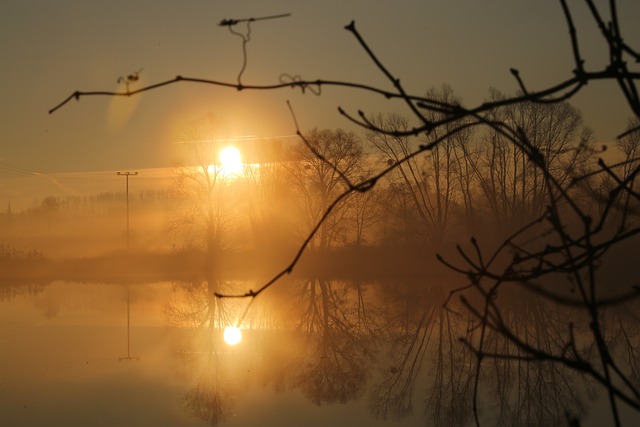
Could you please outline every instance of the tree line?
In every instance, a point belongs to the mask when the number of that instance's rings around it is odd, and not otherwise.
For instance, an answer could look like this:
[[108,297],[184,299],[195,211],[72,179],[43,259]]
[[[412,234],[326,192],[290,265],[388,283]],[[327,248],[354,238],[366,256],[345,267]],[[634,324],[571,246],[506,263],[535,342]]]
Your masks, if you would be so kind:
[[[538,152],[541,159],[534,159],[494,129],[482,130],[472,127],[443,138],[439,131],[417,136],[398,136],[370,129],[360,134],[342,129],[313,129],[303,134],[304,141],[282,147],[278,161],[245,165],[242,177],[225,177],[223,167],[213,168],[217,147],[215,141],[193,146],[197,167],[179,167],[175,186],[188,202],[173,216],[173,226],[200,243],[215,250],[245,247],[268,248],[277,243],[297,243],[316,225],[320,224],[309,244],[310,248],[323,249],[366,246],[421,247],[435,251],[473,236],[493,242],[499,242],[544,212],[550,201],[549,189],[545,184],[545,174],[552,175],[558,185],[570,191],[575,201],[594,213],[602,208],[591,196],[610,192],[614,186],[613,178],[591,173],[597,170],[597,157],[605,148],[597,145],[579,110],[567,103],[541,104],[530,102],[504,106],[494,111],[495,120],[512,122]],[[345,181],[364,181],[388,165],[398,163],[397,167],[379,185],[365,192],[354,192],[332,205],[347,188]],[[639,138],[636,132],[631,132],[608,150],[632,172]],[[403,133],[410,129],[408,120],[397,114],[374,117],[373,121],[378,127]],[[449,103],[461,103],[449,85],[429,91],[428,96]],[[636,221],[637,201],[631,198],[613,208]],[[440,140],[432,149],[420,155],[412,155],[419,147],[428,145],[435,140]],[[491,100],[503,99],[503,95],[492,89]],[[536,165],[543,161],[547,168],[543,171]],[[454,121],[447,125],[453,128],[462,124]]]
[[[304,142],[248,145],[242,147],[259,162],[245,163],[242,174],[227,177],[215,158],[223,143],[216,140],[216,126],[210,115],[193,127],[190,164],[175,166],[171,187],[136,191],[134,185],[130,195],[131,214],[141,219],[152,210],[166,212],[166,223],[156,231],[172,241],[176,249],[197,248],[204,251],[264,249],[278,245],[297,245],[317,223],[321,223],[309,246],[318,249],[368,246],[429,248],[432,252],[472,236],[496,243],[543,213],[549,203],[548,187],[544,183],[544,173],[551,174],[560,185],[570,189],[576,201],[595,213],[601,206],[596,201],[615,187],[612,176],[588,175],[598,169],[596,155],[604,149],[596,145],[590,129],[585,125],[580,111],[566,102],[550,104],[527,102],[500,107],[492,112],[496,121],[511,122],[538,151],[547,169],[541,170],[534,159],[494,129],[482,130],[472,126],[447,136],[448,128],[463,126],[466,119],[450,122],[442,129],[416,136],[404,135],[410,128],[409,120],[397,114],[379,115],[371,120],[376,127],[394,130],[398,135],[373,129],[358,133],[341,129],[312,129],[304,134]],[[21,215],[34,220],[47,216],[117,216],[122,214],[125,193],[113,191],[90,196],[46,197]],[[626,135],[610,150],[625,166],[622,176],[633,187],[640,137],[637,131]],[[390,164],[399,164],[381,184],[365,192],[356,192],[341,200],[324,220],[320,220],[336,198],[347,189],[345,179],[362,182]],[[447,84],[428,91],[427,96],[445,103],[461,105],[462,101]],[[633,222],[637,219],[638,201],[628,197],[613,208]],[[440,141],[431,150],[419,155],[411,155],[421,146],[430,145],[435,139]],[[491,89],[489,101],[504,99],[504,94]],[[630,119],[629,128],[633,129],[635,122]]]

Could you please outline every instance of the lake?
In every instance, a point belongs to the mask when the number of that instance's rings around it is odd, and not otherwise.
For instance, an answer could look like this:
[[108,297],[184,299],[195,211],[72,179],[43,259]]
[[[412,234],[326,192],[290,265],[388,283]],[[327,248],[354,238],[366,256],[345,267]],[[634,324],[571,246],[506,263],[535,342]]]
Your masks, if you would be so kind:
[[[379,426],[474,425],[473,407],[477,358],[459,338],[477,342],[472,316],[459,310],[459,303],[452,300],[443,308],[449,294],[445,287],[414,281],[384,282],[297,278],[283,281],[254,299],[216,299],[214,292],[231,293],[259,288],[258,283],[246,281],[119,283],[88,283],[57,281],[43,284],[0,285],[0,408],[3,426],[108,426],[121,425],[150,426],[328,426],[366,425]],[[557,364],[498,359],[484,362],[478,386],[477,401],[482,425],[568,425],[566,413],[582,418],[582,425],[609,425],[612,421],[603,390],[586,378]],[[566,309],[527,297],[503,312],[505,323],[551,350],[564,332]],[[611,320],[625,326],[626,335],[637,352],[638,326],[629,315],[621,314]],[[227,326],[239,326],[243,339],[233,347],[225,342],[223,335]],[[486,338],[492,347],[516,354],[497,336]],[[623,419],[631,424],[638,413],[622,406]]]

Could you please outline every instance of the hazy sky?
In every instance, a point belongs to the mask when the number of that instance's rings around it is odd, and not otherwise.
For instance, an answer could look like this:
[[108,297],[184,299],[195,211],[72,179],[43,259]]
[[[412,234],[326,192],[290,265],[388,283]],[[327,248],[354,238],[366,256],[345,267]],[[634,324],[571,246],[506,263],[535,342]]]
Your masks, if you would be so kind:
[[[359,109],[372,113],[394,110],[409,115],[401,106],[352,90],[325,87],[321,97],[290,90],[245,92],[194,84],[177,84],[133,98],[86,97],[50,115],[47,111],[76,90],[117,90],[117,79],[142,68],[137,87],[182,75],[234,82],[242,65],[241,40],[216,24],[223,18],[244,18],[291,13],[288,18],[254,22],[243,84],[274,84],[282,73],[310,79],[320,78],[353,81],[391,88],[344,26],[353,20],[370,46],[410,92],[422,95],[430,88],[449,82],[468,107],[482,101],[492,86],[509,93],[517,88],[508,68],[516,67],[533,90],[569,77],[573,67],[566,27],[558,0],[414,0],[400,1],[342,0],[317,2],[289,1],[197,0],[188,1],[152,0],[93,2],[70,0],[20,0],[0,3],[1,62],[0,193],[4,177],[33,173],[107,171],[170,165],[181,157],[181,147],[175,143],[184,137],[184,125],[212,112],[220,122],[221,133],[229,137],[253,135],[260,137],[291,135],[296,131],[285,101],[291,100],[302,130],[314,127],[349,127],[336,111],[339,105],[354,113]],[[629,111],[617,109],[621,100],[614,86],[594,84],[575,101],[599,140],[608,141],[623,128]],[[576,6],[576,19],[588,66],[599,67],[606,56],[593,22],[584,20],[587,15],[581,1],[569,1]],[[627,42],[640,47],[640,1],[622,0],[619,7]]]

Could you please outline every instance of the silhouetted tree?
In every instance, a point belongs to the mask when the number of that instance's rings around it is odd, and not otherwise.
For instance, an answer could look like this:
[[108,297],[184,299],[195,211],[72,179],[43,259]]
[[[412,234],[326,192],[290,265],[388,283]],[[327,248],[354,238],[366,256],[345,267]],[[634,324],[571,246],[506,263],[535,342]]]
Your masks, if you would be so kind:
[[[517,130],[524,143],[541,156],[539,160],[544,162],[544,168],[540,168],[534,159],[516,145],[498,129],[489,129],[484,138],[482,145],[482,155],[476,158],[479,163],[473,167],[487,214],[483,216],[492,220],[491,228],[502,236],[507,235],[540,215],[549,203],[549,190],[545,182],[547,176],[551,175],[558,185],[564,185],[589,157],[592,152],[589,148],[590,134],[588,129],[582,129],[582,118],[579,111],[567,103],[542,104],[531,102],[524,102],[493,109],[491,120],[496,122],[505,123]],[[492,89],[490,101],[496,102],[507,97]]]
[[186,237],[186,247],[191,246],[201,250],[205,253],[208,262],[214,262],[215,254],[224,249],[229,249],[232,245],[233,227],[237,227],[233,213],[237,206],[237,200],[229,187],[230,182],[216,158],[217,153],[210,143],[194,143],[192,147],[196,164],[192,166],[182,165],[176,168],[174,177],[175,187],[184,200],[181,206],[174,212],[171,222],[171,228],[182,237]]
[[[304,218],[305,231],[317,224],[337,196],[345,190],[344,178],[359,179],[363,165],[363,152],[362,143],[354,133],[345,131],[341,129],[333,130],[325,129],[321,130],[313,129],[304,135],[305,144],[299,144],[292,149],[289,174],[292,178],[292,185],[297,195],[296,199],[300,204],[299,209]],[[329,248],[338,238],[341,233],[342,221],[347,211],[345,198],[333,211],[331,215],[323,220],[317,234],[317,239],[311,240],[311,245],[320,248]]]
[[249,234],[254,242],[255,248],[266,251],[289,244],[292,239],[290,227],[295,220],[290,213],[294,209],[291,202],[293,189],[290,188],[287,178],[287,168],[283,161],[246,165],[244,177],[246,181],[246,196],[244,206],[249,222]]

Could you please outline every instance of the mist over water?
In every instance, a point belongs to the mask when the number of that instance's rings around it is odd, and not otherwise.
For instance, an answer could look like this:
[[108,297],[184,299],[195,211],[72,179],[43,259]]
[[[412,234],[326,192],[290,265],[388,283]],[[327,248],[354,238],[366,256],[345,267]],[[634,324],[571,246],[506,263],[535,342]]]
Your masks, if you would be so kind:
[[[354,421],[371,425],[469,425],[475,356],[458,342],[461,335],[477,341],[472,319],[453,314],[461,305],[441,306],[448,287],[440,282],[426,283],[422,280],[381,282],[309,278],[287,280],[263,298],[230,300],[213,298],[212,291],[230,291],[257,287],[252,281],[117,283],[56,282],[40,285],[3,285],[0,314],[3,348],[1,365],[3,421],[11,425],[85,425],[99,414],[98,425],[301,425],[348,425]],[[563,425],[565,411],[585,415],[585,425],[598,425],[604,419],[594,410],[598,395],[589,379],[551,363],[527,365],[507,360],[495,360],[486,365],[485,387],[492,392],[480,395],[487,423],[498,418],[504,426],[534,422],[538,425]],[[510,309],[504,313],[506,323],[553,347],[561,332],[552,326],[570,320],[579,324],[579,311],[566,310],[537,298],[517,293],[509,297]],[[636,302],[610,313],[610,321],[623,324],[630,337],[637,337]],[[231,347],[221,339],[225,326],[238,325],[244,336],[238,345]],[[488,338],[497,349],[509,344],[496,334]],[[626,352],[626,346],[621,342],[612,350]]]

